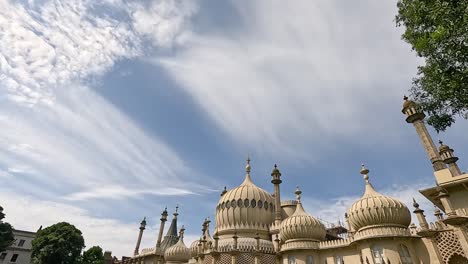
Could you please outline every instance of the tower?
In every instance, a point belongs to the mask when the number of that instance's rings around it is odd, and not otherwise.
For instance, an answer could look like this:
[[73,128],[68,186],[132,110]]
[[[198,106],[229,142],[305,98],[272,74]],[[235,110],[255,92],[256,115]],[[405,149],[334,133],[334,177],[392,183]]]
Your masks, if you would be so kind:
[[139,249],[141,242],[142,236],[146,226],[146,216],[142,221],[140,225],[140,229],[136,245],[134,252],[134,255],[138,255],[139,253]]
[[275,164],[271,174],[272,178],[271,182],[274,186],[275,209],[275,225],[278,226],[281,224],[282,217],[281,214],[281,208],[280,189],[280,185],[282,182],[280,178],[281,174],[276,164]]
[[160,219],[161,223],[160,225],[159,232],[157,240],[155,250],[159,249],[161,245],[162,236],[164,229],[165,223],[167,220],[168,213],[167,212],[167,206],[161,214],[161,218]]
[[412,123],[415,128],[425,150],[431,161],[434,171],[438,171],[446,168],[445,162],[443,162],[435,145],[424,123],[425,114],[421,111],[418,106],[415,102],[410,100],[405,95],[403,106],[402,113],[406,115],[406,123]]

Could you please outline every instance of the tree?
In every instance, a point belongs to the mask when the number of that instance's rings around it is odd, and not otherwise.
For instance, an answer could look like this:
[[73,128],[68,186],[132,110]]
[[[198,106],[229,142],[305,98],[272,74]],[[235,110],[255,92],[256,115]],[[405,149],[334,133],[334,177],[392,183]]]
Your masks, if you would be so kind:
[[104,264],[104,256],[102,248],[98,246],[94,246],[83,252],[82,261],[83,264]]
[[32,262],[35,264],[48,264],[52,263],[63,264],[75,264],[80,262],[80,258],[81,252],[84,247],[84,240],[81,231],[71,224],[65,222],[61,222],[41,230],[37,233],[36,237],[32,242]]
[[443,131],[454,123],[457,116],[468,119],[468,1],[452,0],[399,0],[397,4],[398,12],[396,19],[397,26],[405,26],[406,30],[402,36],[403,40],[409,43],[419,56],[425,58],[425,65],[418,67],[417,77],[413,79],[413,85],[411,89],[411,95],[415,101],[419,103],[422,108],[429,116],[428,123],[435,128],[437,132]]
[[1,220],[5,218],[5,214],[3,212],[3,207],[0,206],[0,252],[5,251],[8,247],[12,245],[14,241],[13,229],[11,225],[9,223],[3,222]]

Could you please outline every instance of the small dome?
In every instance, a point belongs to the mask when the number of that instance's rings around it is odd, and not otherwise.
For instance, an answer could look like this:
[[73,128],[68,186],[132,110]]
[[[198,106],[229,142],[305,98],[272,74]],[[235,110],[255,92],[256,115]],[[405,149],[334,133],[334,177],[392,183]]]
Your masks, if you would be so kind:
[[349,220],[354,230],[357,231],[370,227],[385,226],[393,226],[406,228],[410,225],[411,217],[409,209],[400,201],[396,199],[383,195],[377,192],[369,181],[368,170],[363,167],[360,173],[362,173],[366,182],[364,196],[354,203],[348,211]]
[[226,192],[219,200],[216,210],[216,230],[220,236],[229,234],[240,233],[251,233],[252,237],[259,231],[268,232],[270,226],[274,220],[274,200],[271,194],[264,190],[258,187],[252,182],[250,174],[250,160],[248,160],[246,168],[246,174],[245,179],[241,185]]
[[190,256],[192,257],[196,257],[198,254],[198,246],[200,242],[199,240],[195,240],[190,246]]
[[300,201],[300,191],[296,191],[296,195],[298,192],[298,200],[294,214],[282,221],[280,228],[280,235],[283,241],[294,240],[312,240],[321,241],[325,239],[326,234],[326,230],[324,225],[318,220],[312,216],[306,213]]
[[183,238],[184,228],[182,227],[179,238],[178,242],[172,246],[166,249],[165,253],[164,254],[164,258],[166,261],[177,262],[181,262],[183,263],[188,262],[191,256],[191,253],[189,248],[187,248],[183,241]]
[[439,145],[440,143],[439,150],[440,154],[442,152],[449,151],[451,150],[450,147],[444,144],[443,143],[440,139],[439,141]]
[[418,105],[413,101],[408,99],[410,98],[406,97],[408,96],[404,96],[403,108],[402,112],[405,112],[405,108],[406,109],[412,106],[415,107]]

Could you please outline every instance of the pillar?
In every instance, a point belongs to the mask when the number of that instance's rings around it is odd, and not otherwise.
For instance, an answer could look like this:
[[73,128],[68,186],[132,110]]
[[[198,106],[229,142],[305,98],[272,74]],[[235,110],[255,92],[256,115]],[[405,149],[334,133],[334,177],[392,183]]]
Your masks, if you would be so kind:
[[419,204],[416,202],[414,198],[413,199],[413,205],[415,208],[415,210],[413,211],[416,215],[420,226],[423,230],[429,229],[429,227],[428,223],[424,214],[424,210],[423,210],[419,208]]
[[167,220],[168,213],[167,210],[167,206],[162,213],[161,216],[160,220],[161,222],[160,227],[156,244],[155,249],[156,250],[160,248],[161,244],[161,242],[163,234],[165,223]]
[[275,226],[278,227],[281,223],[282,219],[281,210],[280,187],[280,185],[282,182],[280,178],[281,174],[276,164],[275,164],[273,170],[271,174],[272,178],[271,182],[274,186],[275,204]]
[[141,242],[143,233],[145,229],[146,223],[146,216],[142,221],[140,225],[140,229],[136,245],[134,252],[134,255],[138,255],[139,253],[139,249]]
[[405,96],[404,101],[402,112],[404,114],[407,116],[406,121],[408,123],[412,123],[415,128],[417,133],[426,152],[433,166],[435,172],[446,168],[446,164],[442,161],[438,151],[424,123],[425,114],[419,110],[418,105],[414,102],[410,100]]

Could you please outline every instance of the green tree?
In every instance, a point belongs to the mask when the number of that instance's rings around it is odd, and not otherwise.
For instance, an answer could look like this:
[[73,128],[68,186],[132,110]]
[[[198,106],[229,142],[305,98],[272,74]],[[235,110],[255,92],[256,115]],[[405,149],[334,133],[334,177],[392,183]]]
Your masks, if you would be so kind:
[[413,98],[429,116],[428,123],[438,131],[443,131],[454,123],[457,116],[468,119],[468,1],[452,0],[399,0],[397,4],[398,12],[396,19],[397,26],[405,26],[406,30],[402,36],[403,40],[411,44],[417,55],[425,59],[425,65],[418,67],[418,75],[413,80],[413,85],[411,89],[411,94]]
[[84,247],[84,240],[81,231],[71,224],[65,222],[61,222],[41,230],[37,233],[36,237],[32,242],[32,262],[35,264],[75,264],[80,262],[81,252]]
[[1,220],[5,218],[5,214],[3,212],[3,207],[0,206],[0,252],[5,251],[8,247],[12,245],[14,241],[13,229],[11,225],[9,223],[3,222]]
[[102,248],[98,246],[94,246],[83,252],[82,259],[82,263],[85,264],[104,264],[104,256]]

